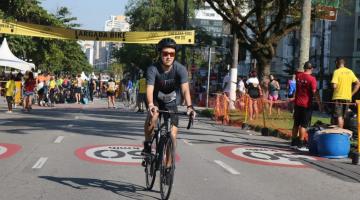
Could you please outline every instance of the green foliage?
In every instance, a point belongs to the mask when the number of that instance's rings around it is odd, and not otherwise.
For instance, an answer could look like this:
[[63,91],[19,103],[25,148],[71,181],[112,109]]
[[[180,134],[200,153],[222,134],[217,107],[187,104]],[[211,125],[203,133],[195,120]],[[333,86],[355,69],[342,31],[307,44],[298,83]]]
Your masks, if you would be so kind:
[[[276,47],[280,40],[286,35],[300,26],[299,12],[301,11],[302,0],[269,0],[265,1],[253,0],[235,0],[231,1],[221,0],[203,0],[210,4],[210,5],[218,14],[222,16],[224,20],[231,24],[233,30],[236,34],[242,47],[251,52],[253,57],[257,59],[260,74],[263,76],[270,74],[270,63],[272,59],[276,54]],[[290,19],[289,16],[293,16]]]
[[[182,29],[184,10],[184,0],[165,1],[161,0],[130,0],[126,8],[126,15],[131,26],[131,31],[158,31]],[[146,72],[146,68],[154,61],[158,58],[155,45],[146,45],[126,44],[121,48],[114,51],[112,55],[118,62],[124,64],[124,72],[135,72],[134,67],[138,68]],[[211,37],[204,32],[206,31],[200,31],[198,35],[196,36],[200,42],[204,45],[208,44]],[[188,1],[188,12],[189,16],[194,16],[194,1]],[[186,57],[190,59],[194,58],[195,59],[201,57],[192,54],[193,52],[191,48],[187,48]],[[181,55],[180,50],[177,55],[179,59]]]
[[149,45],[127,44],[123,44],[125,45],[121,48],[113,51],[113,55],[112,56],[117,59],[117,62],[124,64],[124,72],[131,71],[132,71],[133,67],[135,66],[145,71],[148,66],[155,60],[152,59],[156,58],[156,53],[154,45]]
[[[83,71],[88,72],[92,71],[91,67],[87,60],[85,55],[82,51],[79,44],[75,41],[58,40],[52,39],[30,37],[18,36],[7,36],[10,48],[15,55],[22,59],[25,59],[32,62],[42,71],[52,72],[57,74],[65,72],[75,74]],[[80,25],[72,23],[77,18],[69,16],[72,14],[66,7],[60,7],[55,15],[47,13],[40,5],[39,1],[35,0],[0,0],[0,17],[11,20],[16,20],[30,23],[53,26],[68,27],[77,27]]]

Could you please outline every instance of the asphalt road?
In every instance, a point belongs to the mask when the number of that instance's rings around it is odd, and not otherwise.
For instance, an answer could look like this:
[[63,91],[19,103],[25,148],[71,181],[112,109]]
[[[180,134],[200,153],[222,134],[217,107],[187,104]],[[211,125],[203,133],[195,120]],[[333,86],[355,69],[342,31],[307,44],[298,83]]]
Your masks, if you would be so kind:
[[[141,158],[139,154],[143,139],[143,125],[145,114],[136,113],[121,104],[118,109],[107,109],[103,101],[98,100],[96,104],[85,105],[69,104],[59,105],[54,108],[35,108],[29,113],[24,113],[17,109],[13,114],[6,114],[3,104],[0,111],[0,200],[87,200],[100,199],[104,200],[123,199],[160,199],[158,180],[156,181],[154,191],[147,191],[145,187],[144,170],[140,165]],[[181,118],[177,152],[179,159],[177,163],[174,188],[170,199],[187,200],[289,200],[305,200],[333,199],[360,200],[360,166],[349,165],[349,160],[324,160],[288,150],[287,142],[277,138],[264,137],[255,132],[242,130],[238,128],[215,125],[211,120],[199,117],[190,131],[186,130],[186,118]]]

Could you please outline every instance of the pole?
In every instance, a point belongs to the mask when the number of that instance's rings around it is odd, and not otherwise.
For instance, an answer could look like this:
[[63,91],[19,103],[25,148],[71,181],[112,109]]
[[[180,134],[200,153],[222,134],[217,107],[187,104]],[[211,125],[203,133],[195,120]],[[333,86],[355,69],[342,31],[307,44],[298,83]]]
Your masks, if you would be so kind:
[[352,159],[352,164],[357,165],[359,163],[360,147],[360,139],[359,135],[360,125],[360,100],[356,100],[357,107],[358,111],[357,120],[357,127],[358,125],[357,130],[358,130],[357,133],[353,133],[353,134],[357,134],[357,148],[356,152],[353,152]]
[[208,64],[208,70],[207,85],[206,100],[206,108],[208,108],[209,96],[209,92],[210,82],[209,84],[210,80],[210,75],[211,59],[211,48],[209,45],[209,49]]
[[358,143],[357,148],[358,146],[357,151],[359,155],[360,153],[360,139],[359,135],[360,125],[360,100],[357,100],[356,103],[357,103],[358,113],[357,118],[358,116],[358,124],[357,122],[358,126],[358,131],[357,135]]
[[310,35],[311,15],[311,0],[305,0],[303,1],[302,14],[301,23],[300,42],[300,48],[299,65],[298,67],[299,71],[304,71],[303,66],[305,62],[309,60],[310,39],[311,33]]
[[323,94],[323,86],[324,76],[325,62],[324,57],[325,59],[325,29],[326,25],[325,20],[322,20],[322,32],[321,39],[322,37],[321,44],[321,60],[320,69],[319,78],[319,82],[320,98],[322,98]]
[[[186,30],[187,28],[187,24],[188,8],[188,0],[184,0],[184,9],[183,24],[183,30]],[[181,63],[184,65],[186,65],[186,46],[184,45],[182,45],[181,56]]]

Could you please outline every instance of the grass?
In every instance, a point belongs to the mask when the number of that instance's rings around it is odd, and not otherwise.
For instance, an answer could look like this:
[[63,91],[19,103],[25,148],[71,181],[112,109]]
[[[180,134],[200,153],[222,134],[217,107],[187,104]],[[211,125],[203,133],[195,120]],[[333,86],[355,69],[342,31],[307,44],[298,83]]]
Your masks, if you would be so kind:
[[[287,111],[283,110],[282,110],[279,115],[275,114],[271,115],[265,114],[265,116],[261,113],[258,118],[258,119],[250,121],[248,120],[246,123],[252,126],[257,127],[264,127],[264,116],[265,118],[265,127],[270,129],[271,130],[280,130],[283,132],[291,133],[291,132],[293,125],[293,114]],[[231,111],[230,116],[230,125],[233,124],[240,124],[245,122],[245,113],[243,112],[235,111]],[[314,113],[312,117],[311,124],[313,124],[318,121],[322,121],[321,122],[326,124],[330,124],[330,117],[326,117],[322,115],[318,115],[317,113]],[[208,117],[212,117],[214,113],[214,109],[205,109],[207,110],[202,110],[200,114],[203,116]],[[357,145],[357,141],[352,140],[351,142],[351,146],[354,152]]]
[[[281,111],[279,115],[278,116],[275,112],[271,115],[266,114],[265,112],[265,117],[261,112],[257,119],[251,121],[247,120],[247,122],[249,125],[265,127],[273,129],[280,129],[291,130],[293,125],[293,114],[287,111]],[[245,112],[233,111],[230,114],[230,121],[235,122],[244,122],[245,120]],[[321,116],[317,116],[315,113],[312,117],[311,125],[318,121],[328,124],[330,123],[330,118]]]

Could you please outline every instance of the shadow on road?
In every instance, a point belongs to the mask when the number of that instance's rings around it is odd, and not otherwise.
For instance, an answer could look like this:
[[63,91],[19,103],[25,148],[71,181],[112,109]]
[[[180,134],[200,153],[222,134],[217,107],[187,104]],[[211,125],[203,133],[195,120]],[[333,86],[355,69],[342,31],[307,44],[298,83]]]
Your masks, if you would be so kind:
[[104,180],[85,178],[75,178],[63,177],[43,176],[39,176],[39,178],[44,179],[68,186],[79,190],[93,188],[99,188],[110,191],[120,196],[136,200],[151,199],[159,199],[159,198],[139,192],[144,192],[148,191],[142,186],[134,184],[121,181],[109,180]]
[[352,166],[351,161],[348,160],[344,161],[334,161],[326,159],[325,160],[319,161],[303,160],[302,162],[308,166],[319,171],[324,173],[328,175],[339,179],[348,182],[356,183],[360,183],[360,171],[359,166],[353,165]]
[[[143,122],[138,120],[142,118],[141,116],[129,113],[123,112],[99,111],[86,111],[71,109],[68,110],[64,109],[54,109],[50,110],[34,110],[29,113],[22,113],[19,115],[9,116],[5,119],[9,122],[5,123],[7,127],[14,127],[2,130],[2,132],[14,134],[27,134],[36,131],[41,131],[60,130],[71,133],[106,137],[121,138],[129,140],[137,140],[133,137],[143,137]],[[77,115],[78,114],[85,117],[76,119]]]

